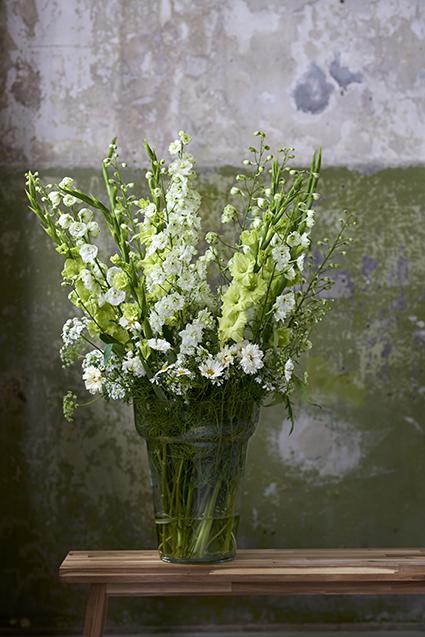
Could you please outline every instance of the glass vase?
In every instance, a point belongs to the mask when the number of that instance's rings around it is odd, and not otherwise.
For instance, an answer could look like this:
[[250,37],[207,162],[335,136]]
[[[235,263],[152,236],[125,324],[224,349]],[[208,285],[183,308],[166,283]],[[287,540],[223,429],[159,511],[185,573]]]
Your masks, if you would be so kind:
[[244,402],[227,409],[200,402],[195,405],[168,406],[134,402],[136,430],[146,439],[154,504],[159,553],[162,560],[177,563],[219,562],[233,559],[236,552],[236,538],[239,519],[239,503],[241,482],[244,469],[248,440],[254,431],[258,418],[258,408],[254,402]]

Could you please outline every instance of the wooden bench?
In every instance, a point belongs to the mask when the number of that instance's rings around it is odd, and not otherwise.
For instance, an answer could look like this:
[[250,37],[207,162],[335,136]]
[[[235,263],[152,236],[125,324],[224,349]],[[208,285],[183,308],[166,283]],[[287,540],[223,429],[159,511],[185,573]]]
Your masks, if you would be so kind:
[[175,565],[161,562],[156,551],[71,551],[60,566],[60,578],[64,583],[90,584],[84,631],[84,637],[101,637],[103,630],[108,596],[209,596],[284,595],[397,594],[425,594],[425,549],[306,549],[282,550],[268,549],[264,550],[239,550],[235,560],[220,564]]

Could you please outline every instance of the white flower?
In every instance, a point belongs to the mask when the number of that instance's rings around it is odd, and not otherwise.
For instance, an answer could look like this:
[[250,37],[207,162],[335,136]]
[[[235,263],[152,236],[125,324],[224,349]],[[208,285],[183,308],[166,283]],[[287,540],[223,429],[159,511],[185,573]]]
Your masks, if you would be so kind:
[[217,355],[217,360],[225,367],[223,368],[228,368],[234,362],[235,358],[235,350],[233,346],[225,346]]
[[188,324],[183,330],[178,333],[181,339],[180,354],[184,355],[188,355],[193,354],[198,345],[202,342],[204,326],[200,322],[195,319],[193,322]]
[[292,247],[295,247],[301,244],[301,239],[300,234],[296,231],[294,231],[289,234],[286,240],[288,245]]
[[280,321],[284,320],[288,313],[294,309],[295,305],[295,297],[294,293],[290,292],[289,293],[283,294],[276,298],[275,303],[273,307],[274,311],[274,317],[276,321]]
[[190,143],[192,139],[192,138],[189,134],[182,130],[179,130],[178,134],[180,141],[181,139],[182,144],[186,145]]
[[114,288],[110,288],[105,294],[105,301],[109,303],[110,305],[117,306],[124,302],[126,295],[125,291],[117,290]]
[[120,383],[116,382],[107,381],[104,386],[105,391],[108,398],[115,400],[121,400],[126,396],[126,391],[124,387]]
[[98,247],[92,244],[84,244],[80,246],[79,251],[81,257],[84,263],[89,263],[94,261],[95,260],[98,253]]
[[243,370],[247,374],[255,374],[259,368],[260,370],[264,365],[263,360],[263,353],[259,347],[255,344],[248,343],[242,347],[240,354],[241,357],[240,364]]
[[156,205],[153,203],[149,203],[143,210],[144,216],[147,218],[151,218],[156,214],[157,210]]
[[301,235],[300,240],[300,245],[305,248],[307,248],[310,244],[310,240],[307,233],[305,232]]
[[237,218],[238,214],[237,211],[235,207],[229,204],[225,206],[222,213],[221,220],[223,224],[229,223],[233,221]]
[[86,389],[92,394],[100,393],[102,389],[102,373],[97,367],[93,366],[89,366],[85,368],[83,375],[83,381],[84,379]]
[[279,272],[283,272],[287,267],[290,261],[291,256],[290,251],[288,247],[282,244],[275,246],[272,250],[272,256],[276,264],[276,270]]
[[284,371],[285,376],[285,380],[288,382],[291,380],[294,367],[294,365],[292,359],[288,359],[285,364]]
[[51,191],[48,195],[48,197],[53,207],[56,207],[60,205],[61,199],[61,193],[58,191]]
[[132,352],[129,352],[126,356],[126,358],[122,364],[122,368],[124,372],[130,373],[137,377],[142,377],[146,375],[146,372],[139,356],[134,356]]
[[170,343],[164,339],[153,338],[149,339],[148,339],[147,343],[150,348],[164,353],[168,351],[171,347]]
[[73,217],[69,214],[61,214],[58,219],[58,224],[64,229],[68,229],[71,224],[72,222],[73,224]]
[[74,179],[70,177],[64,177],[59,184],[59,187],[62,188],[71,188],[71,187],[74,183]]
[[93,213],[90,209],[86,208],[82,208],[78,213],[78,217],[80,221],[87,224],[88,223],[93,220]]
[[62,338],[64,345],[68,347],[74,344],[79,340],[82,333],[87,326],[90,321],[86,318],[73,318],[67,320],[63,326],[62,331]]
[[127,318],[123,316],[119,318],[119,322],[120,326],[134,333],[140,332],[141,328],[141,326],[139,322],[135,319],[127,319]]
[[290,266],[285,273],[286,278],[289,280],[293,280],[296,276],[296,272],[293,266]]
[[80,278],[83,283],[84,287],[88,290],[91,291],[95,290],[97,284],[91,272],[87,269],[82,269],[79,274]]
[[178,154],[182,147],[182,142],[179,140],[174,140],[169,146],[169,152],[171,155],[175,155]]
[[302,272],[304,268],[304,264],[305,254],[301,254],[297,259],[296,261],[298,269]]
[[160,232],[152,237],[151,242],[146,252],[146,257],[152,256],[155,252],[163,250],[165,248],[168,238],[165,232]]
[[68,207],[70,207],[76,204],[78,200],[77,199],[77,198],[72,195],[68,194],[65,194],[63,198],[63,204]]
[[85,223],[79,222],[74,221],[74,222],[70,224],[69,228],[69,232],[74,239],[83,237],[86,233],[87,231],[87,227]]
[[112,286],[115,275],[119,274],[123,272],[122,269],[115,266],[113,266],[107,269],[106,277],[108,284]]
[[218,361],[212,357],[208,357],[206,360],[199,365],[199,370],[201,375],[212,380],[219,378],[222,374],[224,370],[224,366]]
[[93,221],[89,221],[87,225],[87,229],[88,231],[94,238],[98,236],[100,231],[100,228],[97,222]]
[[314,215],[315,217],[315,211],[312,209],[308,210],[307,209],[306,226],[307,228],[311,228],[314,226],[315,222]]

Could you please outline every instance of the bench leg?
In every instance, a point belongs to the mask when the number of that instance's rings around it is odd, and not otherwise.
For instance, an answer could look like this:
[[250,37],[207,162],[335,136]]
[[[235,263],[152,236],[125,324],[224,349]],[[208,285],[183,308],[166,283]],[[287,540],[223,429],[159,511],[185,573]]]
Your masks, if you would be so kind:
[[90,587],[86,610],[84,630],[84,637],[103,637],[103,632],[106,612],[107,602],[106,585],[102,584],[92,584]]

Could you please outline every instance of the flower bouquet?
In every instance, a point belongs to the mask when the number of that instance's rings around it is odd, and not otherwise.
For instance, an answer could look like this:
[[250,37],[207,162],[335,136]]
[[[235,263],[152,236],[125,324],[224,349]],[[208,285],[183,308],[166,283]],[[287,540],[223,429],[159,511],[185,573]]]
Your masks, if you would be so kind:
[[[196,189],[195,161],[186,148],[192,139],[183,130],[169,147],[172,160],[168,165],[145,143],[150,165],[142,192],[135,195],[134,183],[126,182],[114,139],[101,166],[106,195],[104,201],[80,191],[72,178],[66,177],[58,184],[43,184],[37,173],[26,173],[26,184],[30,207],[64,259],[63,285],[70,288],[69,298],[77,313],[64,324],[60,354],[65,367],[81,359],[83,381],[90,394],[133,403],[137,431],[146,439],[153,487],[159,549],[162,559],[178,562],[227,560],[235,556],[239,490],[248,440],[255,429],[260,405],[281,400],[292,421],[291,397],[295,388],[307,382],[293,370],[301,354],[310,347],[310,331],[325,313],[329,303],[321,293],[332,285],[328,275],[333,255],[346,243],[342,235],[350,219],[343,220],[333,242],[325,241],[312,262],[310,233],[314,224],[321,153],[315,151],[309,171],[292,168],[293,148],[282,148],[273,155],[262,131],[256,131],[257,145],[249,147],[249,155],[230,192],[231,201],[222,212],[223,233],[201,233],[201,198]],[[96,240],[100,233],[110,233],[114,244],[114,254],[105,254]],[[64,416],[71,420],[78,398],[70,391],[64,397]]]

